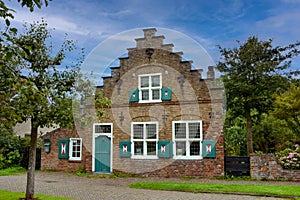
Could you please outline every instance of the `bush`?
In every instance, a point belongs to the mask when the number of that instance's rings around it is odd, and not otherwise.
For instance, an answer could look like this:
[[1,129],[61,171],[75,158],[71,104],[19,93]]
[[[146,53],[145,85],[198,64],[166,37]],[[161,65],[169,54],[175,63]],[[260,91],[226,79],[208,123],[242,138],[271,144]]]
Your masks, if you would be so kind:
[[300,149],[298,144],[295,145],[296,149],[295,150],[289,149],[289,148],[277,153],[276,152],[276,157],[279,163],[285,169],[293,169],[300,170]]
[[21,156],[19,151],[20,147],[26,146],[26,144],[28,139],[26,138],[21,138],[14,136],[10,133],[2,132],[0,132],[0,169],[8,168],[10,167],[17,166],[19,165],[21,160],[22,160],[22,156]]

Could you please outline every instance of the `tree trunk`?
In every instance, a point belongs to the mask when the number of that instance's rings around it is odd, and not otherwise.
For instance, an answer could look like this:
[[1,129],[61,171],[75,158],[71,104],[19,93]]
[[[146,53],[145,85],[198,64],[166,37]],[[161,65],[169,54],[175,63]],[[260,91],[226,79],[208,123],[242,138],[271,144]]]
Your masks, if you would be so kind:
[[32,117],[31,122],[31,137],[29,155],[29,159],[27,175],[26,197],[26,200],[33,200],[34,198],[34,190],[35,174],[36,156],[37,140],[38,130],[38,126],[37,128],[34,122],[34,120]]
[[246,109],[246,121],[247,137],[247,153],[249,157],[253,152],[253,148],[252,133],[252,124],[251,113],[250,109]]

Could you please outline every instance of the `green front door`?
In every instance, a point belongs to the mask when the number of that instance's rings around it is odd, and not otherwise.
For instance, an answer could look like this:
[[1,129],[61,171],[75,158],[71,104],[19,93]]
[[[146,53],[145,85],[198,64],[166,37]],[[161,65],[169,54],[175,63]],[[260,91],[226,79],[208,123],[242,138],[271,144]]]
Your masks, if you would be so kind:
[[111,171],[111,140],[109,137],[105,136],[99,136],[95,138],[95,163],[95,172],[106,173],[110,173]]

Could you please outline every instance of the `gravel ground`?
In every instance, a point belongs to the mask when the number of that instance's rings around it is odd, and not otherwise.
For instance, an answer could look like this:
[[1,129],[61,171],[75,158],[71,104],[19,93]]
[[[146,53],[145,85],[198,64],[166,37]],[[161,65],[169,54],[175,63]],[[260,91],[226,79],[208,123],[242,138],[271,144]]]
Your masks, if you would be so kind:
[[[35,193],[40,193],[50,195],[68,197],[74,199],[90,200],[115,199],[128,199],[132,200],[139,199],[159,199],[166,200],[170,199],[174,200],[185,199],[183,200],[194,199],[200,199],[207,200],[216,199],[233,200],[256,199],[264,199],[269,200],[278,199],[280,198],[268,197],[261,197],[245,195],[216,194],[210,193],[199,193],[197,194],[184,192],[166,191],[158,191],[138,189],[132,189],[128,187],[129,184],[134,182],[151,181],[171,181],[207,183],[242,184],[256,184],[279,185],[295,185],[300,186],[300,182],[273,182],[269,181],[265,182],[255,181],[230,181],[207,179],[194,179],[188,180],[172,178],[95,178],[80,177],[71,173],[59,172],[36,172]],[[24,192],[26,188],[26,174],[14,176],[0,176],[0,189],[2,190],[19,191]]]

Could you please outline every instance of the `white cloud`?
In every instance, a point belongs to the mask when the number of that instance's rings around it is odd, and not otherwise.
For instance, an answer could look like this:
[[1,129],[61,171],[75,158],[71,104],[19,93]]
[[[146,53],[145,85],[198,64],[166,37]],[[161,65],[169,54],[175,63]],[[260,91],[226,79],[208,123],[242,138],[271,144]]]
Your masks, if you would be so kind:
[[58,15],[44,14],[37,11],[33,12],[32,13],[25,10],[17,10],[15,16],[14,22],[17,22],[23,24],[24,22],[31,23],[38,21],[41,21],[42,18],[44,18],[50,28],[54,28],[59,31],[67,33],[71,33],[81,35],[86,35],[89,33],[85,28],[81,27],[80,26],[80,25],[69,20],[68,19]]
[[297,11],[292,11],[288,12],[280,13],[274,16],[269,17],[256,23],[256,28],[259,33],[265,34],[271,37],[281,41],[281,43],[294,42],[298,40],[299,40],[300,31],[299,27],[300,19],[300,13]]

